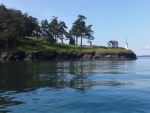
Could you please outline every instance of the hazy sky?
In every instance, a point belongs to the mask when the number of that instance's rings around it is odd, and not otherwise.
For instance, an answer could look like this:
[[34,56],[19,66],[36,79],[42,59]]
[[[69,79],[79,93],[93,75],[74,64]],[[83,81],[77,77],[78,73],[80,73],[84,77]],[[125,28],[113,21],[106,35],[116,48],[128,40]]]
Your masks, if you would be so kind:
[[[95,33],[94,34],[95,40],[92,41],[94,45],[96,45],[107,46],[107,42],[110,40],[117,40],[119,43],[120,48],[125,46],[126,37],[128,40],[129,48],[134,51],[137,55],[148,54],[150,54],[150,0],[0,0],[0,3],[2,3],[8,8],[14,8],[20,10],[24,13],[26,13],[26,12],[30,15],[37,18],[39,21],[46,19],[49,21],[51,20],[52,16],[57,16],[59,21],[65,21],[65,22],[69,28],[68,27],[69,30],[72,25],[72,23],[76,20],[78,15],[83,15],[87,18],[86,23],[87,25],[92,24],[93,26],[92,28]],[[87,40],[84,39],[83,44],[86,44]]]

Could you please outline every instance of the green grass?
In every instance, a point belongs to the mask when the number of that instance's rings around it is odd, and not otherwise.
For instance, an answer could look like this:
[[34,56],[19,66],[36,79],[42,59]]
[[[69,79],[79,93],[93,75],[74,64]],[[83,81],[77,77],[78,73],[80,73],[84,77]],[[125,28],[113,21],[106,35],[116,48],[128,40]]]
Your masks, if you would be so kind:
[[91,52],[96,51],[94,52],[99,52],[103,53],[104,52],[109,52],[118,53],[120,52],[129,53],[133,52],[131,50],[127,50],[123,48],[110,48],[99,46],[84,46],[82,47],[74,45],[69,45],[65,44],[57,43],[53,45],[51,45],[44,39],[39,38],[37,42],[37,39],[35,38],[27,38],[26,42],[23,40],[19,40],[17,44],[17,47],[15,48],[10,48],[6,51],[3,47],[3,49],[0,49],[0,53],[5,52],[23,51],[28,52],[55,52],[53,51],[61,53],[59,52]]

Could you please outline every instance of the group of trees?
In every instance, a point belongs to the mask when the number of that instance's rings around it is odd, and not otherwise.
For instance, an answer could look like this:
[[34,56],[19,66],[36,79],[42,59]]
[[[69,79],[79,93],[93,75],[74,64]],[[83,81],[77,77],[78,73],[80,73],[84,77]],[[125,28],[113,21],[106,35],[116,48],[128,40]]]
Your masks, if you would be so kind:
[[31,36],[33,30],[38,26],[38,22],[36,18],[33,17],[28,15],[27,13],[23,14],[20,10],[11,9],[7,9],[2,3],[0,6],[0,46],[5,46],[7,50],[8,45],[9,46],[16,46],[16,43],[19,38],[23,38],[24,37],[25,39],[25,36]]
[[8,46],[14,46],[15,48],[17,40],[20,38],[24,39],[26,42],[26,36],[30,36],[33,35],[37,37],[37,40],[39,36],[40,38],[41,29],[40,31],[41,27],[47,33],[48,37],[48,41],[52,44],[58,41],[59,38],[63,44],[63,42],[64,39],[68,39],[70,44],[74,44],[78,45],[78,38],[81,38],[81,48],[82,46],[82,39],[85,38],[89,40],[93,40],[94,39],[93,34],[94,33],[91,28],[93,26],[91,25],[86,26],[86,21],[85,23],[86,17],[82,15],[79,15],[77,19],[73,24],[70,30],[67,31],[67,27],[64,21],[58,21],[58,17],[53,17],[49,23],[47,19],[43,20],[39,25],[37,18],[30,16],[26,13],[23,14],[20,10],[11,9],[5,8],[7,7],[2,4],[0,6],[0,46],[8,48]]
[[77,20],[74,22],[72,27],[70,31],[69,29],[69,36],[72,36],[70,38],[74,39],[75,41],[76,39],[76,43],[78,46],[78,39],[80,36],[81,40],[81,48],[82,46],[82,38],[85,38],[89,40],[93,40],[94,39],[93,34],[94,33],[91,28],[93,26],[91,25],[86,26],[86,25],[85,21],[86,17],[82,15],[79,15]]
[[[54,17],[53,15],[53,18],[52,18],[50,23],[49,24],[47,19],[46,21],[46,19],[41,21],[41,25],[37,28],[34,30],[34,34],[33,35],[37,37],[38,34],[44,30],[48,36],[48,41],[52,44],[53,42],[57,42],[59,38],[63,44],[63,39],[66,39],[63,37],[67,37],[67,33],[68,34],[66,30],[68,28],[65,23],[66,22],[62,21],[59,22],[57,18],[59,17]],[[42,31],[40,30],[42,27]]]

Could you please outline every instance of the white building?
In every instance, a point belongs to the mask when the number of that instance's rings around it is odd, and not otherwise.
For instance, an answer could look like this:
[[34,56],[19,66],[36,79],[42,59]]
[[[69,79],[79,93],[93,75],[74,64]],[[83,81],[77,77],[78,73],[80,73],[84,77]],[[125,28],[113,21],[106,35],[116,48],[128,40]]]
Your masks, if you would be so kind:
[[118,48],[118,44],[119,44],[116,40],[112,40],[107,43],[107,47],[116,48]]

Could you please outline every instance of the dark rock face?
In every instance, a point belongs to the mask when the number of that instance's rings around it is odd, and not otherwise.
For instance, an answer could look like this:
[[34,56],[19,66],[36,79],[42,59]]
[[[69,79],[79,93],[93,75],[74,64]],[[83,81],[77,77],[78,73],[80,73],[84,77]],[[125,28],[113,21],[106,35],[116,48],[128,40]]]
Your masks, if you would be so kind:
[[28,61],[34,60],[34,53],[29,53],[25,55],[25,59],[23,60]]
[[24,60],[28,61],[35,60],[52,60],[55,55],[55,53],[48,53],[42,52],[39,52],[35,53],[30,53],[26,54],[26,56]]
[[99,60],[103,58],[104,58],[105,54],[104,56],[104,53],[95,53],[94,57],[93,55],[93,60]]
[[82,60],[92,60],[92,59],[95,54],[95,52],[88,52],[84,53],[84,55],[79,59]]
[[6,59],[7,60],[20,60],[24,59],[25,52],[19,51],[18,52],[10,53]]
[[80,53],[76,52],[78,53],[72,53],[72,55],[74,58],[74,60],[80,60],[80,58],[86,53]]
[[54,53],[43,52],[31,53],[27,53],[20,51],[19,52],[9,53],[4,53],[0,56],[0,60],[23,60],[27,61],[38,60],[67,60],[65,61],[72,60],[132,60],[136,59],[136,55],[133,53],[104,53],[88,52],[83,53],[77,52],[68,53],[66,52],[59,53],[53,52]]
[[0,60],[5,61],[3,60],[7,60],[6,59],[9,55],[9,53],[2,53],[1,58],[0,56]]
[[54,60],[69,60],[69,56],[71,56],[67,53],[63,52],[61,53],[57,53],[55,57],[54,56]]
[[34,58],[36,58],[38,60],[51,60],[55,57],[53,56],[56,56],[56,53],[46,53],[42,52],[44,53],[35,53]]
[[5,59],[8,60],[15,60],[14,56],[15,58],[15,53],[13,53],[9,54],[9,56]]
[[129,59],[136,59],[136,54],[132,53],[134,54],[128,53],[119,53],[118,55],[122,60],[126,59],[124,60]]
[[25,52],[21,51],[18,52],[17,51],[14,57],[15,60],[23,60],[25,57]]

